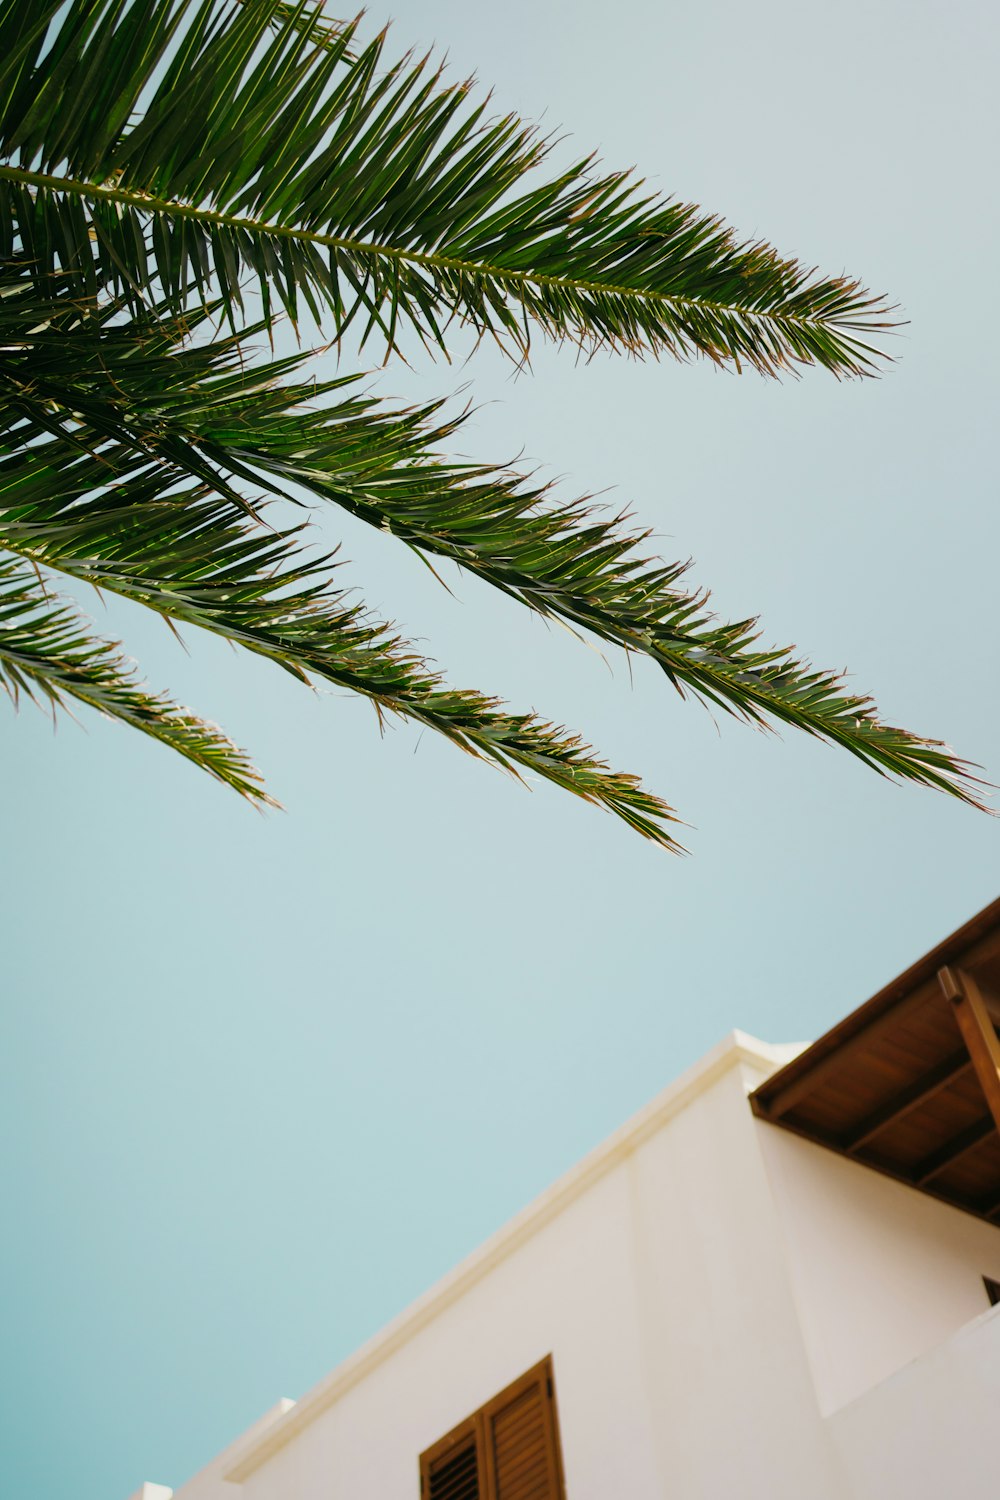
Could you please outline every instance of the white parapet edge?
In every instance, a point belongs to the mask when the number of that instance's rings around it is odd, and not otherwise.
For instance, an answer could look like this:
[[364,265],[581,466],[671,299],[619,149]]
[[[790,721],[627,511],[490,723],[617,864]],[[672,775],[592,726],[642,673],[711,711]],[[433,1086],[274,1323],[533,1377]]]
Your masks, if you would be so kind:
[[502,1227],[444,1277],[331,1372],[267,1429],[231,1446],[232,1459],[223,1472],[224,1479],[237,1485],[246,1479],[321,1414],[534,1234],[727,1072],[743,1063],[765,1078],[799,1054],[808,1044],[768,1044],[735,1029],[643,1108]]

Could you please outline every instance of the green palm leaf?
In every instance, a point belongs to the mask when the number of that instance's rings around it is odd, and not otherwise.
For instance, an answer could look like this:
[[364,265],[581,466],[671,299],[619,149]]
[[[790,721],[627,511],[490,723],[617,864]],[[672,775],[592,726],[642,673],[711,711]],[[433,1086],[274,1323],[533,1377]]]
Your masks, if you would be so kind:
[[[330,558],[306,554],[300,527],[271,526],[233,486],[230,474],[247,472],[238,462],[226,473],[218,466],[218,437],[226,432],[227,380],[251,394],[260,377],[224,375],[221,391],[190,382],[191,370],[226,369],[239,353],[238,339],[167,351],[184,337],[187,327],[153,319],[121,326],[98,317],[98,331],[68,303],[54,326],[13,344],[8,317],[17,295],[0,299],[0,313],[7,312],[5,362],[9,395],[0,449],[0,548],[150,607],[170,619],[208,630],[279,664],[302,681],[319,680],[365,695],[381,714],[395,714],[436,730],[466,751],[514,771],[532,773],[615,813],[636,830],[669,848],[679,847],[666,825],[676,821],[673,811],[629,774],[613,772],[579,737],[531,713],[513,714],[498,700],[470,690],[452,690],[412,647],[331,581]],[[219,428],[214,442],[198,443],[176,418],[178,413],[204,424],[212,415]],[[65,370],[61,386],[49,366],[53,361]]]
[[446,86],[426,61],[385,63],[383,36],[353,55],[354,28],[332,29],[318,4],[254,0],[38,0],[7,0],[0,22],[0,254],[23,250],[44,270],[67,269],[92,293],[96,278],[138,295],[167,293],[176,308],[220,290],[231,311],[241,305],[241,276],[256,275],[268,309],[275,298],[295,317],[302,297],[314,314],[329,316],[338,337],[358,313],[394,345],[403,324],[444,348],[447,321],[456,317],[523,354],[533,325],[556,339],[684,358],[695,353],[772,374],[798,364],[820,363],[840,375],[867,374],[877,367],[876,335],[891,325],[886,304],[848,277],[823,278],[761,243],[742,243],[713,215],[650,195],[628,174],[601,175],[590,158],[546,179],[542,168],[551,145],[513,116],[490,120],[465,84]]
[[[301,679],[334,682],[515,772],[528,770],[611,810],[648,837],[673,848],[673,811],[631,776],[614,772],[574,734],[476,692],[452,690],[406,640],[368,614],[340,584],[330,558],[305,551],[301,525],[277,521],[282,501],[328,500],[429,557],[450,559],[529,608],[655,661],[676,688],[756,724],[788,723],[842,746],[878,771],[937,787],[979,806],[974,776],[945,746],[882,723],[872,702],[784,649],[763,646],[755,621],[718,622],[704,593],[685,588],[685,568],[647,554],[648,532],[501,468],[456,462],[444,455],[459,426],[438,403],[396,412],[356,390],[353,379],[304,381],[301,357],[258,360],[247,340],[304,306],[340,340],[355,319],[362,343],[376,329],[392,349],[408,329],[443,349],[455,318],[523,358],[534,330],[585,346],[707,358],[770,373],[817,363],[842,376],[873,373],[890,310],[850,278],[822,278],[761,243],[743,244],[712,215],[650,195],[629,175],[602,175],[591,159],[546,176],[550,144],[513,116],[490,119],[467,85],[447,86],[426,61],[386,62],[384,35],[368,45],[311,0],[0,0],[0,549],[98,585],[267,656]],[[10,573],[17,649],[5,668],[7,689],[64,698],[101,685],[109,712],[149,729],[259,800],[255,771],[219,732],[137,687],[111,645],[76,633],[69,615],[36,610],[22,573]],[[242,299],[249,279],[261,296],[262,322],[248,326]]]
[[[752,621],[720,625],[707,611],[705,598],[682,589],[683,566],[645,557],[639,538],[582,502],[566,504],[502,471],[443,462],[435,450],[455,432],[434,407],[394,413],[350,391],[351,378],[317,384],[290,381],[304,357],[248,364],[245,355],[252,328],[238,338],[191,340],[197,325],[147,317],[119,324],[113,306],[95,315],[64,293],[47,327],[38,327],[35,292],[14,275],[0,298],[0,323],[8,397],[8,443],[22,448],[0,463],[0,535],[10,546],[284,660],[258,596],[261,572],[294,558],[293,534],[244,528],[257,515],[247,496],[248,484],[286,495],[305,488],[431,555],[449,558],[533,609],[589,629],[603,640],[651,656],[678,686],[755,723],[774,718],[841,744],[876,769],[944,789],[978,805],[974,779],[945,747],[880,722],[871,700],[845,692],[836,674],[816,671],[784,650],[760,649]],[[257,617],[251,634],[234,613],[177,591],[219,571],[228,587],[228,562],[245,566]],[[379,631],[356,641],[367,667],[357,675],[325,658],[319,673],[392,706],[369,672],[386,664],[366,654]],[[428,681],[416,675],[410,715],[429,723]],[[335,629],[351,632],[359,617],[337,603]],[[283,575],[282,588],[315,576],[297,566]],[[452,719],[434,725],[450,735]],[[153,588],[142,581],[152,567]]]
[[[177,348],[177,326],[148,322],[119,327],[105,314],[98,336],[55,325],[30,335],[18,357],[8,353],[11,408],[43,431],[63,433],[67,412],[86,419],[90,442],[109,437],[171,462],[173,469],[242,507],[247,483],[287,494],[304,487],[426,554],[450,559],[534,610],[590,630],[600,639],[652,657],[677,687],[754,723],[784,722],[841,745],[880,771],[941,788],[978,804],[974,780],[945,746],[881,722],[871,699],[846,691],[838,674],[816,670],[786,649],[761,648],[754,620],[720,624],[707,610],[707,596],[683,589],[684,566],[645,555],[646,534],[633,535],[619,517],[609,519],[584,501],[566,503],[504,471],[443,461],[437,451],[456,431],[433,407],[394,413],[350,390],[355,379],[303,383],[291,380],[303,357],[247,365],[244,354],[248,337]],[[0,300],[0,333],[5,309],[15,318],[18,297]]]
[[709,594],[684,589],[685,566],[645,554],[649,534],[629,531],[626,517],[609,517],[586,501],[564,503],[514,473],[441,461],[436,445],[453,437],[458,423],[441,421],[436,407],[393,414],[365,398],[350,397],[327,409],[315,407],[319,396],[337,393],[348,381],[257,391],[227,433],[205,433],[217,461],[228,468],[301,485],[424,553],[448,558],[536,611],[587,629],[604,641],[651,657],[676,687],[755,724],[777,720],[843,746],[875,769],[943,789],[981,806],[966,767],[943,745],[882,722],[872,698],[848,692],[839,673],[815,669],[789,649],[762,646],[756,619],[720,623],[708,609]]
[[0,554],[0,685],[16,707],[21,696],[64,709],[72,699],[166,744],[247,798],[261,805],[278,806],[260,785],[260,776],[247,758],[220,729],[160,694],[151,694],[140,682],[116,643],[94,637],[67,600],[52,593],[36,570]]

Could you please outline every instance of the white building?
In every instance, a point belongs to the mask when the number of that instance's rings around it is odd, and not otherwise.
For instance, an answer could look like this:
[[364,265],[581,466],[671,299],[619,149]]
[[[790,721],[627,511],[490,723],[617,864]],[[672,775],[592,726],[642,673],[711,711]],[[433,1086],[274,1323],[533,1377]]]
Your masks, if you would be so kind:
[[[810,1047],[772,1047],[736,1031],[298,1403],[283,1401],[174,1494],[174,1500],[418,1500],[514,1500],[804,1500],[996,1500],[1000,1493],[1000,1304],[1000,1163],[1000,900]],[[169,1489],[147,1484],[141,1500],[169,1500]]]

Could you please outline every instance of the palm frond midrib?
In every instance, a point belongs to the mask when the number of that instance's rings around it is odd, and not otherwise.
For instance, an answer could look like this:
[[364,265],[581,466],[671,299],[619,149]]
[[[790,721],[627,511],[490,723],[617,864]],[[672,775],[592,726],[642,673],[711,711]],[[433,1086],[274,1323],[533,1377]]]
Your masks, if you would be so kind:
[[[81,180],[0,164],[0,180],[121,204],[155,214],[312,244],[365,257],[402,261],[437,272],[474,277],[485,276],[498,281],[643,300],[695,311],[715,312],[770,323],[810,328],[816,321],[798,309],[801,294],[790,298],[788,304],[761,309],[762,292],[749,302],[727,302],[702,296],[694,298],[673,290],[651,291],[627,282],[585,280],[562,274],[506,266],[502,262],[462,259],[442,251],[426,251],[289,225],[176,200],[164,199],[137,189]],[[888,321],[873,325],[860,316],[866,309],[880,307],[883,299],[872,297],[859,303],[854,296],[859,284],[851,282],[840,294],[851,315],[842,317],[831,298],[832,314],[825,319],[831,328],[846,331],[869,331],[898,326]],[[875,345],[856,340],[859,348],[886,357]]]

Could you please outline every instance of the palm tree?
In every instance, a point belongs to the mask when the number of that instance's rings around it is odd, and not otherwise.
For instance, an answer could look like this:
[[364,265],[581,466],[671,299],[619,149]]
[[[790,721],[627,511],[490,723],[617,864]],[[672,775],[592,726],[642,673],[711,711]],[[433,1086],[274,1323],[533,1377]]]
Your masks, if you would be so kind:
[[308,550],[295,500],[326,501],[403,541],[430,561],[449,558],[534,611],[657,662],[674,688],[758,725],[782,721],[841,745],[873,768],[977,802],[974,777],[942,744],[881,723],[870,699],[848,694],[839,678],[762,644],[754,621],[719,622],[676,565],[645,555],[647,532],[505,469],[457,462],[446,456],[458,423],[439,403],[397,410],[362,392],[355,376],[321,380],[303,370],[308,355],[258,354],[278,319],[307,313],[333,342],[379,340],[391,355],[405,338],[445,351],[453,324],[492,338],[518,362],[537,336],[582,347],[713,362],[770,376],[811,364],[851,378],[876,373],[892,310],[852,279],[820,277],[762,243],[745,243],[701,209],[652,196],[629,174],[604,174],[591,157],[555,174],[545,170],[551,144],[512,115],[494,119],[469,84],[448,84],[426,59],[387,61],[385,34],[364,44],[355,25],[331,21],[318,0],[0,0],[0,341],[5,398],[0,476],[0,680],[15,702],[22,693],[56,707],[74,698],[161,740],[257,804],[271,801],[249,759],[217,727],[141,684],[117,643],[101,640],[51,580],[58,573],[146,605],[173,623],[195,624],[272,660],[302,680],[334,682],[515,772],[534,773],[612,811],[645,836],[674,848],[675,812],[631,775],[613,771],[576,734],[475,691],[451,689],[415,648],[346,593],[326,556]]

